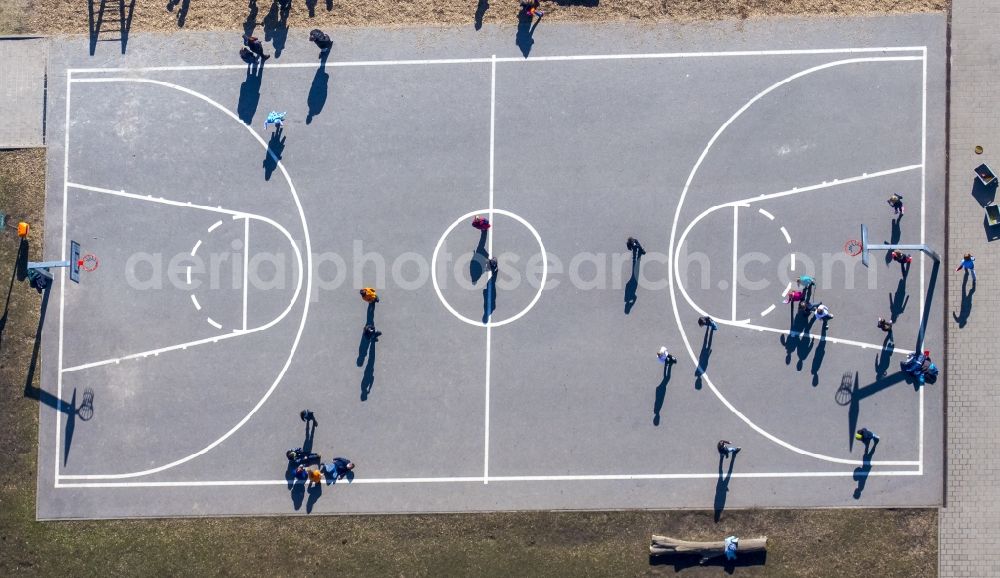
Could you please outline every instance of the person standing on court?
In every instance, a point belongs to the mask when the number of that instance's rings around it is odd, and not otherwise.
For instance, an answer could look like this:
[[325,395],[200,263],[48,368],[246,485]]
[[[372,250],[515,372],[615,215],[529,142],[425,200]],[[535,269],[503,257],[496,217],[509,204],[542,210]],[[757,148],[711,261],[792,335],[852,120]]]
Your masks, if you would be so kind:
[[544,16],[545,12],[540,9],[540,0],[521,0],[520,4],[521,4],[522,13],[531,18],[538,17],[539,21]]
[[313,412],[309,409],[305,409],[300,412],[300,419],[308,425],[311,421],[314,427],[318,425],[318,423]]
[[804,293],[801,291],[796,290],[792,291],[789,291],[783,301],[784,305],[785,304],[795,303],[804,300]]
[[657,354],[657,358],[660,363],[667,364],[674,364],[678,361],[674,356],[670,354],[665,346],[661,346]]
[[363,300],[368,303],[379,303],[380,299],[375,289],[370,287],[365,287],[360,290],[360,295]]
[[322,484],[323,479],[323,472],[317,467],[308,470],[309,487],[311,487]]
[[902,195],[896,194],[892,194],[887,201],[887,202],[894,212],[894,216],[900,217],[904,214],[904,210],[903,199]]
[[974,285],[976,282],[975,259],[969,252],[963,255],[963,259],[956,270],[956,272],[965,269],[966,275],[972,274],[971,275]]
[[712,331],[716,331],[719,329],[717,324],[711,317],[706,315],[698,318],[698,325],[701,327],[709,327]]
[[309,34],[309,40],[317,45],[320,50],[321,55],[329,52],[332,47],[332,41],[329,35],[318,29],[312,29]]
[[473,219],[472,223],[472,227],[483,232],[485,232],[492,226],[487,218],[476,215]]
[[877,321],[877,327],[881,330],[886,333],[891,333],[893,326],[893,322],[880,317]]
[[270,55],[265,54],[263,46],[259,39],[254,36],[245,34],[242,36],[244,45],[252,52],[260,57],[262,62],[263,62],[270,58]]
[[276,128],[282,128],[287,112],[270,111],[267,116],[264,127],[265,131],[270,127],[268,126],[274,124]]
[[862,441],[866,449],[866,453],[874,452],[875,448],[878,444],[880,440],[879,436],[870,430],[864,427],[856,431],[855,439]]
[[353,470],[355,466],[351,460],[343,457],[336,457],[330,462],[321,466],[321,469],[329,475],[337,479],[341,479],[347,475],[347,473]]
[[742,448],[731,445],[731,442],[724,440],[720,440],[717,444],[717,449],[720,455],[731,458],[741,451]]
[[627,239],[626,246],[627,250],[631,251],[633,255],[633,259],[637,259],[639,257],[646,254],[646,252],[643,247],[639,240],[633,237],[628,237]]
[[833,319],[833,315],[830,312],[828,307],[821,303],[816,305],[815,310],[815,317],[821,320],[825,323]]
[[364,328],[363,332],[366,339],[371,340],[369,341],[377,342],[379,338],[382,334],[382,332],[377,330],[373,324],[367,324]]

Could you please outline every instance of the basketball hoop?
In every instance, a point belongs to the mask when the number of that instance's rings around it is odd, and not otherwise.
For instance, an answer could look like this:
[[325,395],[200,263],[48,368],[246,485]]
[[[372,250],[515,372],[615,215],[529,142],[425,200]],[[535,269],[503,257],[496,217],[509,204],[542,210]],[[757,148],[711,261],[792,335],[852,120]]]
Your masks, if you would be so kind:
[[853,239],[845,242],[844,249],[845,253],[851,256],[857,256],[861,254],[863,249],[863,243],[859,240]]
[[79,260],[78,264],[81,269],[88,272],[92,272],[96,270],[99,266],[99,261],[95,254],[86,254]]

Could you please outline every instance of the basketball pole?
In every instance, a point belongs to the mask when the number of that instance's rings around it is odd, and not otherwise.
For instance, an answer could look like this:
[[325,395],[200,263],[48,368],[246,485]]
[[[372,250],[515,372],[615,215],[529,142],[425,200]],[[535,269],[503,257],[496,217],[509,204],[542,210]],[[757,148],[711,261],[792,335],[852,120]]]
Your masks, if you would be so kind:
[[868,244],[868,230],[867,225],[861,224],[862,262],[865,267],[869,267],[870,255],[870,250],[878,250],[891,251],[895,250],[918,251],[930,257],[933,261],[932,271],[926,292],[924,308],[922,312],[915,350],[918,353],[922,353],[927,324],[930,314],[931,304],[933,296],[933,288],[935,287],[940,266],[941,258],[935,251],[925,244]]

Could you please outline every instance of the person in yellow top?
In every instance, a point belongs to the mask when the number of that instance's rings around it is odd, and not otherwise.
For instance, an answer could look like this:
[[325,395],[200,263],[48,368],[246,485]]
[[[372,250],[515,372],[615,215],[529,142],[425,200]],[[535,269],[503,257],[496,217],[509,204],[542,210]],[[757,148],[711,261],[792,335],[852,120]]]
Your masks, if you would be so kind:
[[309,469],[308,475],[310,484],[310,488],[315,485],[320,485],[323,479],[323,474],[319,468]]
[[360,293],[361,297],[365,302],[370,303],[376,303],[380,302],[379,298],[374,288],[366,287],[362,289],[361,288]]

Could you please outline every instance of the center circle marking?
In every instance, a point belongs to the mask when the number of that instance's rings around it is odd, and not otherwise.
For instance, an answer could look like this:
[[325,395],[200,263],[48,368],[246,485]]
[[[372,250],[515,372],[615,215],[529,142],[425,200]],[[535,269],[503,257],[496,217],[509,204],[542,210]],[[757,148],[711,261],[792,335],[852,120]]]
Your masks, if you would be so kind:
[[[479,327],[499,327],[513,322],[521,318],[531,310],[540,298],[544,289],[548,274],[547,255],[542,240],[538,232],[530,223],[520,216],[512,212],[500,209],[483,209],[472,211],[460,217],[446,229],[434,248],[431,263],[431,278],[434,289],[442,305],[454,316],[465,323]],[[484,324],[481,320],[475,320],[461,314],[450,305],[441,290],[437,277],[437,261],[440,250],[449,234],[460,224],[468,221],[473,217],[482,214],[499,214],[515,220],[522,224],[533,235],[541,250],[542,260],[542,278],[535,295],[529,304],[522,310],[513,316],[495,323],[492,318]]]

